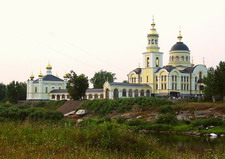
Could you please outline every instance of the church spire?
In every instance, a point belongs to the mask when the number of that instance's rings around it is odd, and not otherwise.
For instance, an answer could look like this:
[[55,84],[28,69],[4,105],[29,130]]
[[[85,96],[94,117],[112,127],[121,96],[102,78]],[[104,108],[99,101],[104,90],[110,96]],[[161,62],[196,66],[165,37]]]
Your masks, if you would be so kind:
[[182,38],[183,38],[181,34],[181,26],[179,29],[179,34],[177,38],[178,38],[179,42],[181,42]]
[[154,19],[154,15],[152,18],[152,21],[151,25],[154,30],[155,24]]

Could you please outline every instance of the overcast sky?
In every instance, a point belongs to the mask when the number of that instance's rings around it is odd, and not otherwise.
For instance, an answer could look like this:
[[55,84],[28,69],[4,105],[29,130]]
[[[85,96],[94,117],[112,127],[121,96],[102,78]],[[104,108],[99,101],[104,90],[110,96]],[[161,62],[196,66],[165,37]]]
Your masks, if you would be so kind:
[[196,64],[202,63],[204,57],[208,67],[212,66],[215,67],[221,60],[225,62],[225,4],[224,0],[120,0],[0,0],[0,81],[6,84],[13,80],[25,82],[33,71],[35,79],[40,71],[45,74],[45,68],[49,61],[53,68],[53,74],[58,74],[61,78],[64,73],[73,70],[79,74],[83,73],[90,78],[101,69],[115,73],[119,82],[127,79],[127,74],[132,70],[138,67],[138,63],[143,66],[142,53],[146,51],[147,39],[147,35],[151,27],[152,15],[154,15],[157,30],[159,34],[159,41],[160,51],[164,52],[164,65],[168,64],[169,50],[177,41],[179,26],[182,28],[183,41],[189,48]]

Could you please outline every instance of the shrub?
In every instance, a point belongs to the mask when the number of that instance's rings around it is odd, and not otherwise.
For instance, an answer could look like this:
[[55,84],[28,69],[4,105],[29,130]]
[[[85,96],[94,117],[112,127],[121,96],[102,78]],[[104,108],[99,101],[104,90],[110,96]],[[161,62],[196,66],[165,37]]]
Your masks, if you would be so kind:
[[199,119],[192,121],[192,125],[196,127],[198,126],[202,126],[206,127],[211,126],[222,126],[224,123],[222,119],[216,118],[210,118],[208,119]]
[[161,124],[167,124],[176,125],[177,124],[177,120],[174,115],[170,114],[162,114],[164,115],[160,115],[158,119],[157,118],[156,123]]
[[121,124],[125,122],[126,120],[126,118],[122,116],[121,116],[117,118],[116,117],[116,122],[119,124]]
[[160,112],[163,113],[171,113],[173,110],[174,109],[170,106],[166,106],[168,105],[165,106],[161,106],[160,108]]
[[155,124],[147,125],[145,129],[147,130],[162,131],[168,131],[172,129],[172,126],[167,124],[157,124],[153,123]]
[[140,126],[143,125],[141,126],[146,125],[150,122],[148,122],[146,121],[141,119],[134,119],[127,121],[127,125],[132,126]]

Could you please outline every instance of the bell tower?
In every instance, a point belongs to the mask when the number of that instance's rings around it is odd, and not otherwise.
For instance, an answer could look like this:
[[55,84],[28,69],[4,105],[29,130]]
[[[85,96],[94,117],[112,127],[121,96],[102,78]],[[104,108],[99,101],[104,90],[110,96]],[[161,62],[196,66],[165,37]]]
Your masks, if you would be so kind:
[[162,67],[163,65],[163,53],[161,52],[159,52],[160,47],[158,46],[159,42],[158,40],[159,36],[155,27],[154,17],[151,24],[152,28],[151,27],[150,31],[147,36],[147,44],[146,51],[147,52],[143,53],[144,67],[145,68],[155,68]]

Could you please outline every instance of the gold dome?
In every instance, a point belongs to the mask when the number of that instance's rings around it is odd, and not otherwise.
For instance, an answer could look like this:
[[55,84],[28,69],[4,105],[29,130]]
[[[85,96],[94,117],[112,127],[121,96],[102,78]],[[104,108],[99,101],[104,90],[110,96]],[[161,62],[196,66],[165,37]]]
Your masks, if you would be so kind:
[[68,78],[68,74],[64,74],[63,78]]
[[51,70],[52,68],[52,67],[49,63],[46,67],[46,69]]
[[30,77],[30,79],[34,79],[34,77],[33,72]]
[[43,77],[43,74],[40,72],[38,76],[39,77]]

